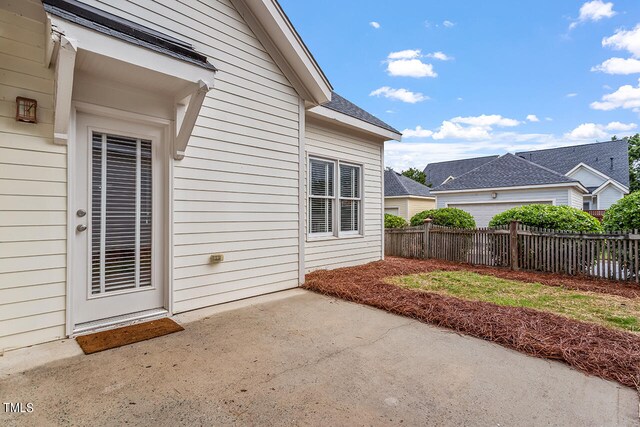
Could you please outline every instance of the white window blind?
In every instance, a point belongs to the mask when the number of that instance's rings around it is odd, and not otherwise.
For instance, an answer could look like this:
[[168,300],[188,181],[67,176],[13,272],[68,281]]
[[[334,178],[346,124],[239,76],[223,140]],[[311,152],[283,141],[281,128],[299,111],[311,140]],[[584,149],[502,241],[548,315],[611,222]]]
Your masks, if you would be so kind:
[[332,162],[314,159],[310,159],[310,173],[309,216],[309,221],[310,233],[315,234],[333,233],[334,192],[334,163]]
[[95,295],[107,292],[152,286],[152,146],[151,141],[110,135],[94,132],[92,136],[92,211],[91,226],[92,268],[91,293]]
[[354,165],[340,164],[340,232],[359,232],[360,226],[360,212],[361,206],[360,183],[360,167]]

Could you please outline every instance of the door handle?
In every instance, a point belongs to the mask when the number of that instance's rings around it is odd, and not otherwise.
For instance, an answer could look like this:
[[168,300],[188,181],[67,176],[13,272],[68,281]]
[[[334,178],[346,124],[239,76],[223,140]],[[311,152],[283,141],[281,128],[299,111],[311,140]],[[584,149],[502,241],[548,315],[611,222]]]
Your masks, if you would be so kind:
[[76,229],[78,232],[82,232],[87,230],[87,226],[84,224],[79,224],[76,228]]
[[86,211],[84,209],[81,209],[77,210],[77,216],[80,217],[84,217],[86,215]]

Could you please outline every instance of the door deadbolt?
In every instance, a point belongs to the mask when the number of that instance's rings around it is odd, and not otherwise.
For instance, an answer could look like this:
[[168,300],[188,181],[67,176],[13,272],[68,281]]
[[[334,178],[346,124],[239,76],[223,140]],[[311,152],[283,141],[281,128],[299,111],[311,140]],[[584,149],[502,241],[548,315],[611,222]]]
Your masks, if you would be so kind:
[[83,217],[85,216],[87,212],[83,209],[79,209],[78,211],[77,209],[77,216],[79,217]]
[[82,232],[86,230],[87,230],[87,226],[83,224],[79,224],[76,228],[77,231]]

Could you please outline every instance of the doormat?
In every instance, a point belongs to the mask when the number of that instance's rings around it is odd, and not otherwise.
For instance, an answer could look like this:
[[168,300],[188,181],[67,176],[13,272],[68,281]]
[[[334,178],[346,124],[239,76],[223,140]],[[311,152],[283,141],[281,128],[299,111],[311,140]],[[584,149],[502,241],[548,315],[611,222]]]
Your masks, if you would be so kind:
[[169,318],[160,319],[104,331],[76,337],[76,340],[86,355],[139,342],[185,330],[184,328]]

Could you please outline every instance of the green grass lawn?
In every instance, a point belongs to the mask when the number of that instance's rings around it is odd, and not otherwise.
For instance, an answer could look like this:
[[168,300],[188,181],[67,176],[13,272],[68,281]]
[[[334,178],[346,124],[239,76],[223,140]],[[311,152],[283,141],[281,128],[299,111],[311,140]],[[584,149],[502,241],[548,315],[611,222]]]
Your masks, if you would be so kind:
[[630,299],[617,296],[590,292],[569,290],[559,287],[548,286],[538,283],[528,283],[463,271],[437,271],[435,272],[387,278],[389,283],[408,289],[440,294],[467,300],[487,302],[503,306],[518,307],[525,307],[556,314],[577,320],[596,323],[601,325],[633,332],[640,332],[640,299]]

